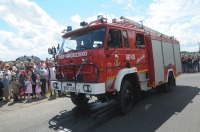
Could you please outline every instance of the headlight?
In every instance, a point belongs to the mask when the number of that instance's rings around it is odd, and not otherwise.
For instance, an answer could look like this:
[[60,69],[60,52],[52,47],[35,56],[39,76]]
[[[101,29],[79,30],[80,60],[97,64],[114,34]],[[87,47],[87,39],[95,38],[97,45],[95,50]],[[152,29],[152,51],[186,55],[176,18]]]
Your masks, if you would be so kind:
[[89,85],[83,85],[83,88],[84,92],[92,92],[92,87]]
[[84,91],[87,92],[87,85],[84,85],[83,88]]
[[89,90],[91,93],[92,89],[92,88],[89,84],[88,88],[88,92]]

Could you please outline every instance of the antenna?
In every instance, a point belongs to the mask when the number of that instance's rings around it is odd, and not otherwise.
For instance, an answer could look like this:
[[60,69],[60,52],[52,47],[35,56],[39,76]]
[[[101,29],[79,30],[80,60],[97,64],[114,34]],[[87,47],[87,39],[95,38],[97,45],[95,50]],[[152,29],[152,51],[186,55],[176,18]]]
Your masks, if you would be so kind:
[[141,28],[144,29],[143,25],[143,21],[140,21],[142,26]]

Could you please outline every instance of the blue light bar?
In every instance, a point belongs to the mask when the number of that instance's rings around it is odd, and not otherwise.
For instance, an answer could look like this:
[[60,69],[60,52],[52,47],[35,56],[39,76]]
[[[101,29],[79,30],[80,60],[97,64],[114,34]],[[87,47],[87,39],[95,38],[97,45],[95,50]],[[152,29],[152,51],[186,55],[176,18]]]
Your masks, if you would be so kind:
[[72,30],[72,26],[67,26],[67,31],[71,31]]

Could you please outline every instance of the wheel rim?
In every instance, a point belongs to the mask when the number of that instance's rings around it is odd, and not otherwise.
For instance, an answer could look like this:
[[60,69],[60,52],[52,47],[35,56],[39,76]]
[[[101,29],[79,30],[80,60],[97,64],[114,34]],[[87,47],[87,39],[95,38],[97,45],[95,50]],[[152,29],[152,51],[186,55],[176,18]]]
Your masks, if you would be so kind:
[[126,108],[129,107],[130,103],[132,103],[132,96],[130,91],[127,87],[125,97],[124,102],[125,100],[124,104],[125,103]]

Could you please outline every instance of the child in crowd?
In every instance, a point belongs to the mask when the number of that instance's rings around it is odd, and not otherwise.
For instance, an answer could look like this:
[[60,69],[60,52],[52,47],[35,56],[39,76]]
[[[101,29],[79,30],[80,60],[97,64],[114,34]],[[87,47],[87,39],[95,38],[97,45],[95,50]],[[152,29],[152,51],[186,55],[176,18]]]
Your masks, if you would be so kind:
[[25,91],[26,86],[25,85],[26,71],[25,70],[21,70],[21,72],[19,76],[20,87],[19,90],[20,99],[22,99],[23,96],[25,100],[26,97],[26,92],[25,94],[26,89]]
[[40,77],[38,73],[36,76],[36,85],[35,92],[37,97],[40,98],[41,98],[40,92],[41,94],[41,88],[42,82],[40,81]]
[[28,95],[27,101],[29,101],[27,102],[31,101],[30,95],[33,93],[32,89],[32,85],[31,76],[27,76],[26,79],[25,83],[26,87],[26,92]]
[[19,79],[17,77],[16,73],[14,72],[12,72],[12,75],[10,84],[12,89],[14,102],[18,101],[19,100],[18,96],[19,90],[19,84],[20,86]]

